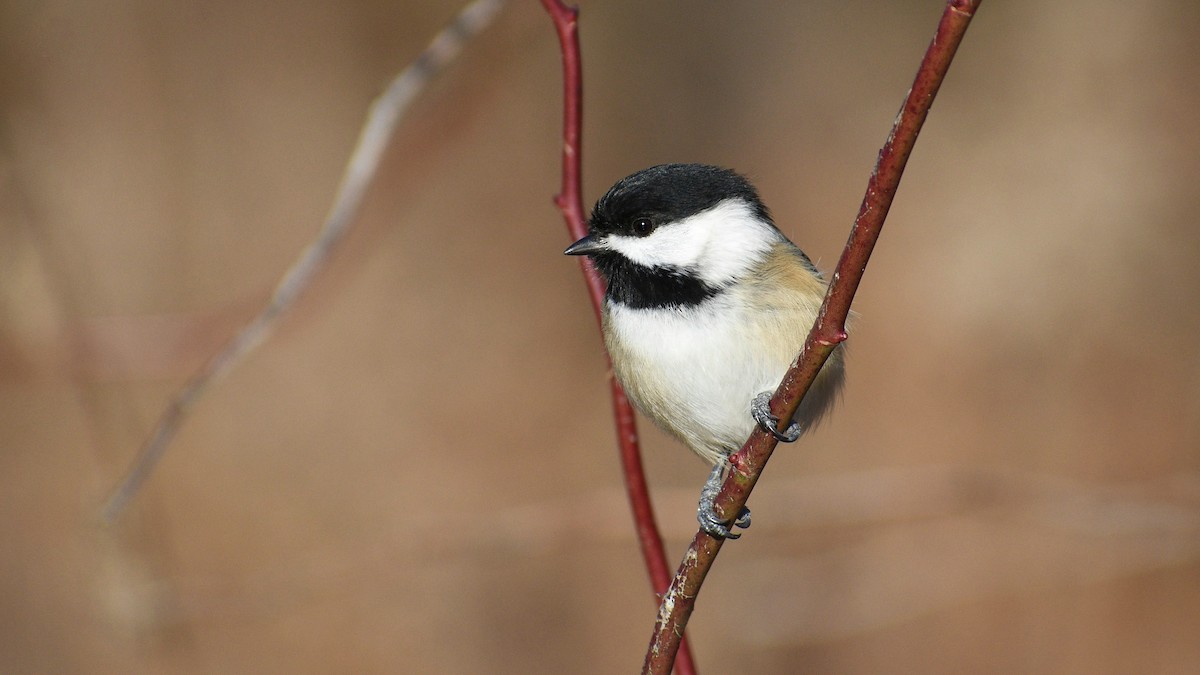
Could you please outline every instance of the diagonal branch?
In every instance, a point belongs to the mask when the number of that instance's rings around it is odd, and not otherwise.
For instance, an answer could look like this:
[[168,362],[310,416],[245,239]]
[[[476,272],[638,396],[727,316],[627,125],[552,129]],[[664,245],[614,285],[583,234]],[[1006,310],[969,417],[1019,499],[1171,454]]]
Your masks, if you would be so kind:
[[[815,323],[801,351],[771,399],[771,411],[780,418],[781,428],[787,426],[812,382],[835,347],[846,339],[845,324],[851,304],[897,189],[906,163],[934,98],[966,30],[981,0],[949,0],[912,86],[878,158],[857,217]],[[642,672],[666,675],[671,669],[680,638],[687,624],[703,581],[724,542],[701,531],[696,535],[662,601]],[[757,428],[740,451],[731,457],[733,468],[715,502],[718,516],[739,513],[778,442],[769,434]]]
[[441,31],[415,61],[396,77],[373,104],[342,178],[333,203],[320,232],[283,277],[266,306],[193,376],[171,400],[161,415],[152,434],[104,505],[101,515],[104,522],[111,523],[116,520],[159,462],[192,407],[211,385],[227,374],[268,337],[281,315],[291,308],[325,265],[356,219],[367,190],[373,180],[384,152],[400,119],[427,83],[457,56],[464,44],[486,27],[503,4],[505,0],[474,0],[461,11],[451,24]]
[[[572,239],[579,239],[588,234],[582,199],[581,184],[582,76],[577,26],[578,9],[566,6],[559,0],[542,0],[543,5],[553,21],[559,38],[564,70],[563,186],[554,201],[562,212]],[[628,496],[631,504],[640,545],[656,598],[666,592],[671,577],[661,536],[655,518],[642,463],[634,411],[623,389],[612,374],[610,366],[609,377],[618,442]],[[582,255],[579,259],[597,320],[600,319],[605,286],[588,257]],[[676,649],[680,649],[677,672],[681,675],[690,675],[695,672],[694,661],[685,638],[681,635]]]

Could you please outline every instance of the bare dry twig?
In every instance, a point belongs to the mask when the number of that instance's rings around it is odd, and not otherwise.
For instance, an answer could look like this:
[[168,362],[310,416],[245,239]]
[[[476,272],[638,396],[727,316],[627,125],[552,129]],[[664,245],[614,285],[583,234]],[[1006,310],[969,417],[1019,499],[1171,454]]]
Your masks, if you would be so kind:
[[[846,338],[845,323],[853,299],[897,189],[907,160],[934,98],[966,30],[981,0],[949,0],[912,86],[878,158],[857,217],[815,323],[801,351],[771,399],[771,409],[785,427],[789,423],[800,402],[833,349]],[[699,530],[663,599],[642,672],[665,675],[671,671],[681,636],[694,607],[697,595],[723,541]],[[757,428],[740,451],[731,457],[733,468],[714,504],[719,515],[739,513],[778,442],[769,434]]]
[[[582,75],[577,26],[578,9],[566,6],[559,0],[542,0],[543,5],[553,21],[559,38],[564,71],[563,186],[554,201],[564,215],[568,232],[574,241],[588,234],[581,192]],[[610,366],[609,377],[615,424],[626,487],[645,564],[657,599],[667,590],[671,577],[661,536],[655,518],[643,467],[634,411],[623,389],[612,374]],[[582,255],[579,259],[596,317],[599,322],[605,289],[604,283],[588,257]],[[690,675],[695,672],[694,661],[685,638],[681,636],[677,670],[680,675]]]
[[104,523],[112,523],[119,516],[159,462],[192,407],[211,385],[227,374],[268,337],[280,316],[291,308],[325,265],[354,222],[399,120],[427,83],[455,58],[468,41],[489,25],[506,0],[475,0],[466,6],[448,26],[439,33],[417,59],[396,77],[373,103],[343,175],[332,205],[317,236],[284,275],[266,306],[193,376],[171,400],[160,417],[152,434],[106,502],[101,513]]

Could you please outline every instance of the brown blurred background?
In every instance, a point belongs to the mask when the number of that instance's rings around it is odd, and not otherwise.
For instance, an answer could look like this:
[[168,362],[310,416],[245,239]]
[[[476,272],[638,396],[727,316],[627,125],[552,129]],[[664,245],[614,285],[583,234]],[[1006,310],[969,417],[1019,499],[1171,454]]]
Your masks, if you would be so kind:
[[[3,2],[0,28],[0,672],[159,672],[622,673],[639,667],[655,613],[621,490],[600,343],[558,212],[560,71],[556,38],[537,2],[515,2],[419,100],[390,150],[357,229],[328,272],[267,343],[199,403],[158,471],[116,528],[100,528],[96,511],[174,391],[256,309],[319,226],[370,100],[457,10],[457,2]],[[752,501],[756,526],[719,558],[689,627],[703,673],[1187,673],[1200,663],[1200,197],[1200,45],[1195,2],[984,2],[929,119],[859,297],[845,401],[820,431],[777,454]],[[941,13],[939,0],[760,4],[584,2],[582,20],[586,99],[585,179],[588,203],[623,174],[666,160],[729,165],[753,177],[782,227],[828,270],[837,260],[870,168]],[[694,530],[694,502],[707,467],[645,424],[648,468],[673,562]]]

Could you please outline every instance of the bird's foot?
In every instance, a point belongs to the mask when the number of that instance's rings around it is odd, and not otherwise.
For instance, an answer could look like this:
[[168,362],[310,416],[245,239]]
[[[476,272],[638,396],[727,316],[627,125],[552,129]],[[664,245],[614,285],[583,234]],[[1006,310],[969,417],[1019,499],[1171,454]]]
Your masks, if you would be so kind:
[[738,539],[742,534],[732,532],[733,527],[745,529],[749,527],[751,522],[749,508],[742,507],[737,517],[731,521],[726,521],[719,519],[714,510],[714,501],[722,486],[725,476],[725,472],[729,465],[727,460],[723,460],[715,465],[702,490],[698,507],[697,517],[702,530],[714,537],[721,539]]
[[761,427],[779,441],[788,443],[796,441],[802,433],[802,429],[798,423],[793,422],[785,432],[778,431],[779,418],[771,413],[769,403],[773,392],[767,391],[759,394],[753,400],[751,408],[752,416]]

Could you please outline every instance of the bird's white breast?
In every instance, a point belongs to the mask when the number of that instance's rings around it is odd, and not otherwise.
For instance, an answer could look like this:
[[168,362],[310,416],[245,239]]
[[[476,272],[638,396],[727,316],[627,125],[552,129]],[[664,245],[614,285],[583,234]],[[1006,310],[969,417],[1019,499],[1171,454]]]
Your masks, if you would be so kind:
[[617,376],[638,408],[705,458],[713,463],[742,445],[754,427],[749,405],[756,394],[774,389],[789,365],[791,350],[763,350],[761,318],[750,312],[740,289],[733,288],[696,306],[666,309],[635,309],[612,303],[606,313],[606,338]]

